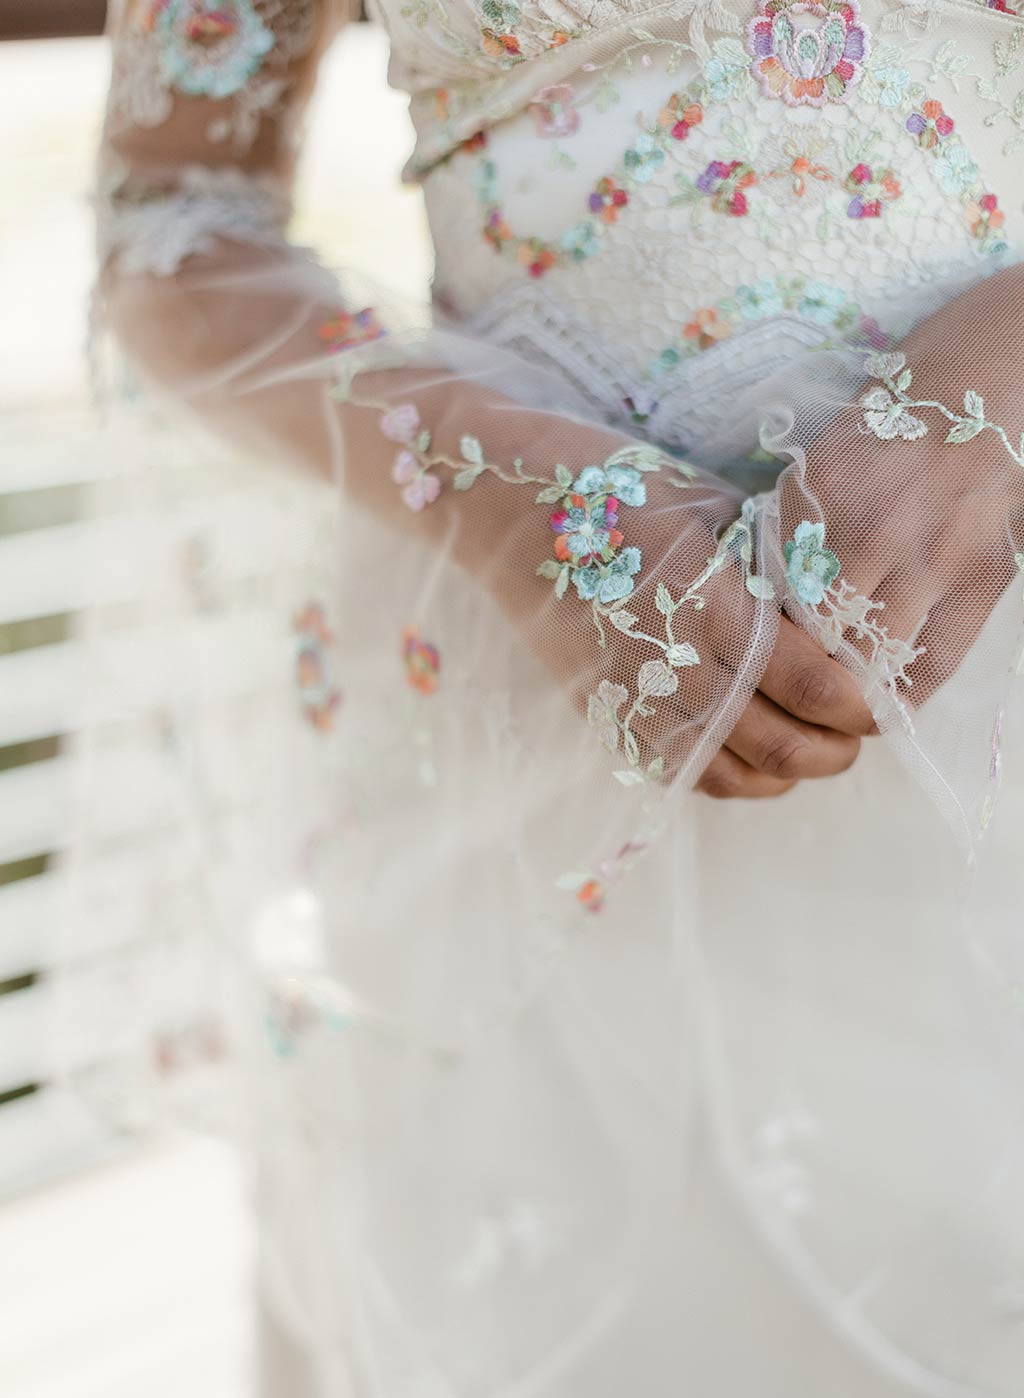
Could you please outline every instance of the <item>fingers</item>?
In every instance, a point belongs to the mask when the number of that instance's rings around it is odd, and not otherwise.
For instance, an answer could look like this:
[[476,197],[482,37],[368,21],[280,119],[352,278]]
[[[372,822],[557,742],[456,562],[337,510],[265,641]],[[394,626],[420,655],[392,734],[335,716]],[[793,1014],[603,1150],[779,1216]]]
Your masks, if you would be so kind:
[[802,779],[829,776],[847,770],[857,758],[860,742],[858,737],[801,722],[759,693],[754,695],[726,742],[726,747],[756,771],[775,779],[788,782]]
[[759,687],[760,691],[780,709],[806,723],[834,730],[841,734],[859,737],[876,731],[872,715],[852,675],[822,649],[820,645],[786,618],[782,618],[775,647]]
[[755,770],[729,750],[722,749],[711,761],[696,786],[696,790],[715,799],[762,799],[780,796],[796,785],[795,780],[783,780]]

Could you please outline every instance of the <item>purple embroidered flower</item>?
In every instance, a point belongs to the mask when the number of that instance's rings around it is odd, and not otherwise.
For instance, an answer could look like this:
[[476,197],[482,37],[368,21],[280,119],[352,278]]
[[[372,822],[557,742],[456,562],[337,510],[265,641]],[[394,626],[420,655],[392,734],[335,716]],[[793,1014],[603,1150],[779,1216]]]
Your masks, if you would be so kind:
[[860,20],[858,0],[760,0],[759,13],[746,27],[747,48],[753,60],[752,70],[766,97],[777,97],[792,106],[806,105],[822,107],[831,101],[845,101],[861,76],[870,45],[870,32]]

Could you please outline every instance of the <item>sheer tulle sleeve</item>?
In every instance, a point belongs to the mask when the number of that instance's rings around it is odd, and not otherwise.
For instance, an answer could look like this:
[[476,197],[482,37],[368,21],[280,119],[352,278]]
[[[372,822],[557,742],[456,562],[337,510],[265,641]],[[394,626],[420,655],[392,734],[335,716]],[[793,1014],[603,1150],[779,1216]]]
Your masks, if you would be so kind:
[[428,541],[483,587],[555,678],[552,703],[565,691],[591,723],[595,758],[613,753],[622,784],[642,784],[674,773],[694,782],[740,713],[769,654],[777,614],[752,571],[752,519],[735,490],[647,445],[587,420],[585,407],[526,363],[457,334],[415,327],[379,303],[369,307],[351,288],[359,278],[328,272],[311,253],[287,242],[288,189],[302,107],[333,16],[323,7],[239,2],[217,10],[176,4],[124,7],[114,21],[115,65],[104,152],[100,223],[105,313],[129,355],[150,382],[203,422],[275,463],[336,484],[343,498],[405,536]]

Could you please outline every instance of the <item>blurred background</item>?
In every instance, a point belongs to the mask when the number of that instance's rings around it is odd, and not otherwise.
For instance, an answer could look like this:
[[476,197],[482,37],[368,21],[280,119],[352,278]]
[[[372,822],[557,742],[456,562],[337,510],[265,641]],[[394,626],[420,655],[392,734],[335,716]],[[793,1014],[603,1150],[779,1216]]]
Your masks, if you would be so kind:
[[[105,1130],[55,1079],[54,967],[62,940],[62,863],[69,776],[67,751],[81,666],[74,618],[90,600],[84,491],[113,467],[90,382],[87,347],[93,262],[89,191],[108,70],[101,4],[90,0],[0,0],[0,127],[6,138],[0,189],[0,294],[6,339],[0,388],[0,1392],[7,1398],[239,1398],[247,1392],[247,1278],[252,1245],[242,1176],[228,1146],[182,1134],[136,1137]],[[319,248],[330,262],[358,267],[386,287],[421,300],[430,278],[430,256],[419,194],[396,179],[412,141],[403,97],[387,90],[385,38],[371,25],[351,26],[326,59],[314,105],[297,199],[296,237]]]

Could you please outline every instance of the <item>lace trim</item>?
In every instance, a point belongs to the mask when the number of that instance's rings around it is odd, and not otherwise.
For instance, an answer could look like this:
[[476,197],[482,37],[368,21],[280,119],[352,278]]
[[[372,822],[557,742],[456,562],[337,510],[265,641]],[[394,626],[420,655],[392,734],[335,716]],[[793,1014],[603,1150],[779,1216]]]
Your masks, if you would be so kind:
[[98,216],[98,253],[102,263],[115,256],[120,270],[129,274],[153,273],[159,276],[172,276],[189,256],[213,252],[218,236],[272,246],[285,245],[284,232],[291,214],[290,199],[277,181],[250,176],[239,170],[213,170],[195,165],[182,169],[175,192],[133,197],[122,190],[116,197],[101,198]]

